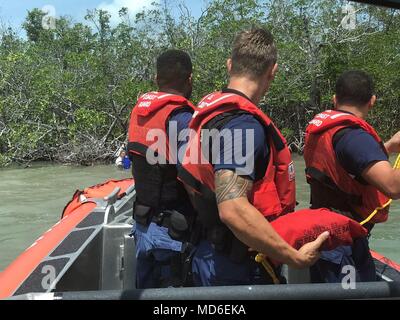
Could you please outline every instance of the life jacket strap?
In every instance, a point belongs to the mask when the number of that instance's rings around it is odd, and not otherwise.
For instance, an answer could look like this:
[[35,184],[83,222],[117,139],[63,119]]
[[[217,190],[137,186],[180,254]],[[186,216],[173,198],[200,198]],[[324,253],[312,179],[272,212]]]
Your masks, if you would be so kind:
[[341,190],[334,182],[331,178],[321,171],[313,167],[309,167],[305,170],[306,172],[307,182],[312,185],[313,180],[318,182],[324,186],[328,188],[337,194],[337,196],[343,198],[349,204],[358,206],[362,206],[362,196],[355,195],[349,194]]

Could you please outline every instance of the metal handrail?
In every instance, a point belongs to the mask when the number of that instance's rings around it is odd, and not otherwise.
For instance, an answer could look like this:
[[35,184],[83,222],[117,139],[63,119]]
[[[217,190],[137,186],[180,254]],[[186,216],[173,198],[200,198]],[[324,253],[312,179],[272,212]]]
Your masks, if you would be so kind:
[[[344,289],[341,284],[307,284],[285,285],[247,286],[215,287],[189,288],[147,289],[143,290],[117,291],[70,292],[58,293],[53,293],[52,298],[55,300],[214,300],[324,300],[370,299],[400,299],[400,282],[383,282],[357,283],[355,289]],[[42,299],[39,295],[30,294],[25,296],[13,297],[13,299],[23,300]],[[48,294],[42,297],[44,299],[50,299]]]

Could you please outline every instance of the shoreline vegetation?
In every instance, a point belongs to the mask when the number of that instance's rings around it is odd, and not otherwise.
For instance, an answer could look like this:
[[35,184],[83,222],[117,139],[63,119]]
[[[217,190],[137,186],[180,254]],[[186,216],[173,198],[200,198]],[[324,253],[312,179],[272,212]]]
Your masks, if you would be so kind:
[[315,114],[330,107],[336,79],[341,72],[350,69],[363,69],[374,77],[379,101],[369,120],[385,139],[400,129],[400,13],[394,10],[361,4],[352,4],[356,18],[353,28],[342,27],[348,13],[342,9],[349,2],[325,0],[313,1],[297,0],[281,1],[259,0],[214,0],[207,3],[199,16],[193,16],[189,8],[180,2],[163,1],[131,17],[126,8],[121,8],[119,23],[113,24],[108,13],[100,10],[88,11],[84,23],[76,23],[67,17],[57,17],[53,28],[44,28],[42,23],[45,13],[37,9],[28,12],[23,28],[26,38],[11,28],[0,26],[0,167],[16,164],[27,166],[36,161],[47,161],[63,164],[80,164],[111,163],[118,148],[125,142],[130,112],[139,95],[154,89],[154,58],[165,49],[173,47],[188,51],[194,60],[194,89],[193,102],[198,102],[205,94],[222,88],[226,82],[225,62],[229,54],[231,42],[238,31],[257,25],[268,27],[275,36],[279,54],[279,73],[262,105],[285,135],[293,152],[302,152],[304,144],[304,128]]

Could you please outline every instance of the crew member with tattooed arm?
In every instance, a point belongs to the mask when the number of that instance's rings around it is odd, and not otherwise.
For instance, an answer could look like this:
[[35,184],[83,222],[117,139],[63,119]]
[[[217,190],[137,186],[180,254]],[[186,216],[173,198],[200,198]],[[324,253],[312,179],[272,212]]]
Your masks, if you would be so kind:
[[[208,95],[199,104],[200,111],[194,113],[190,126],[197,134],[191,136],[186,148],[186,157],[178,171],[179,179],[184,182],[197,212],[200,228],[200,240],[193,261],[192,269],[195,286],[202,286],[267,284],[271,282],[263,267],[254,261],[254,252],[259,252],[296,268],[304,268],[314,264],[320,258],[319,249],[330,233],[324,233],[318,237],[316,241],[309,243],[297,251],[285,242],[275,231],[269,223],[281,215],[294,211],[295,205],[295,177],[294,166],[284,138],[268,117],[257,106],[269,88],[277,71],[277,50],[271,33],[264,29],[259,28],[242,32],[236,37],[231,58],[226,62],[230,78],[228,87],[219,92]],[[193,151],[208,156],[209,162],[192,162]],[[210,132],[208,139],[205,130]]]

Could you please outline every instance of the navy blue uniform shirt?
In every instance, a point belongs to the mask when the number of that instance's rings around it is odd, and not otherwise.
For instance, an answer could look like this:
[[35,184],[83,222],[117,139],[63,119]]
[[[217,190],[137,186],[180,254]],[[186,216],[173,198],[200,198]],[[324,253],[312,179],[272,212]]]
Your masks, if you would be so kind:
[[[190,121],[191,121],[193,113],[192,111],[188,111],[178,110],[177,112],[173,112],[169,120],[170,124],[172,123],[170,122],[176,122],[178,135],[184,130],[188,129]],[[179,141],[178,139],[178,143],[177,145],[179,151],[181,149],[180,148],[186,144],[186,141]],[[167,131],[169,128],[168,126]]]
[[[226,169],[229,170],[233,170],[248,177],[254,181],[260,180],[264,177],[269,161],[269,147],[266,133],[263,126],[260,121],[250,114],[241,114],[231,120],[223,126],[221,130],[229,130],[236,141],[233,143],[225,145],[224,141],[221,137],[220,158],[220,162],[214,165],[214,171]],[[249,98],[239,91],[232,89],[223,89],[222,93],[233,93],[242,96],[250,101]],[[248,131],[254,143],[248,143],[246,132],[247,129],[252,131]],[[252,163],[252,168],[250,168],[250,172],[248,172],[246,164]],[[228,159],[224,158],[225,154],[234,155]],[[246,172],[242,170],[246,168]],[[242,135],[238,134],[239,131]]]
[[350,174],[361,179],[362,174],[366,168],[375,162],[382,161],[388,161],[388,157],[383,150],[381,146],[371,135],[361,128],[345,128],[346,132],[338,139],[333,138],[333,144],[337,159],[343,168]]

